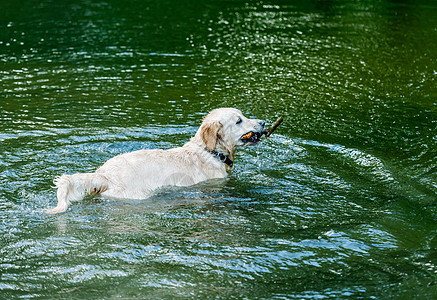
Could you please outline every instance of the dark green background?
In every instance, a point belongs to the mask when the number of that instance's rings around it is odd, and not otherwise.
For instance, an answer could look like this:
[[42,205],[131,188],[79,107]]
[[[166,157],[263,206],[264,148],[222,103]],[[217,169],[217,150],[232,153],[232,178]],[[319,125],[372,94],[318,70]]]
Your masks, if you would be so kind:
[[[11,1],[0,2],[0,222],[0,297],[74,298],[339,298],[406,298],[431,299],[437,296],[437,214],[436,209],[437,171],[437,3],[433,1]],[[239,150],[233,172],[226,180],[218,180],[183,189],[166,189],[143,201],[119,201],[89,199],[73,205],[64,215],[44,216],[43,209],[56,205],[55,190],[50,188],[53,178],[63,173],[91,172],[113,155],[143,148],[170,148],[184,144],[195,132],[204,113],[221,106],[237,107],[248,116],[266,119],[270,123],[282,115],[286,121],[270,139],[257,146]]]

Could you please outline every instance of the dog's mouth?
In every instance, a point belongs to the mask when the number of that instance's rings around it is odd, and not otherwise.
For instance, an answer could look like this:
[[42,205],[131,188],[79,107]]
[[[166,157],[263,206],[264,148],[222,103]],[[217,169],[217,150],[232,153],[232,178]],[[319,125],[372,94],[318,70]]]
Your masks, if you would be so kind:
[[249,131],[251,132],[249,132],[245,134],[241,137],[242,142],[251,144],[255,144],[261,141],[261,133],[257,132]]

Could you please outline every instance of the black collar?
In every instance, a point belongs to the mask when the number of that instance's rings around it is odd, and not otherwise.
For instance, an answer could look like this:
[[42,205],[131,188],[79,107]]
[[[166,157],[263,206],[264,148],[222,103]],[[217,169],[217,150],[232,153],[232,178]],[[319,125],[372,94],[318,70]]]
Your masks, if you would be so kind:
[[218,159],[223,162],[230,168],[234,167],[233,166],[233,161],[227,156],[222,153],[217,152],[216,150],[212,150],[206,149],[207,151],[213,155]]

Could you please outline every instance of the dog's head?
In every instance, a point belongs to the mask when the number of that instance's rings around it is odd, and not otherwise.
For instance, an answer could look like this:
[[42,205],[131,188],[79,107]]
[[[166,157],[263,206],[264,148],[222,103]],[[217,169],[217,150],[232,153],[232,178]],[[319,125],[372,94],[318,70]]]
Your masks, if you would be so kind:
[[218,144],[231,151],[238,146],[250,145],[258,143],[264,128],[265,122],[257,119],[247,119],[239,110],[232,108],[220,108],[212,111],[205,117],[196,135],[199,135],[205,144],[208,150],[214,150]]

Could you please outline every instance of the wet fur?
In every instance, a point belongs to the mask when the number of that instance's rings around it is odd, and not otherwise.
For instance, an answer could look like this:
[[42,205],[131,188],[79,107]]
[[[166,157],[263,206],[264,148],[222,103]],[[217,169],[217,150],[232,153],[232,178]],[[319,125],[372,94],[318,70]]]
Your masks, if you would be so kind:
[[185,186],[192,185],[205,180],[225,177],[227,173],[226,165],[208,151],[214,150],[223,154],[233,160],[236,147],[246,145],[240,138],[249,131],[262,132],[264,125],[263,121],[245,118],[238,109],[222,108],[211,111],[204,119],[199,129],[194,137],[182,147],[165,150],[140,150],[115,156],[109,160],[93,173],[79,173],[71,175],[62,175],[54,180],[58,202],[56,207],[45,211],[50,214],[65,212],[72,202],[81,200],[88,195],[100,195],[111,198],[136,199],[144,199],[157,189],[164,186]]

